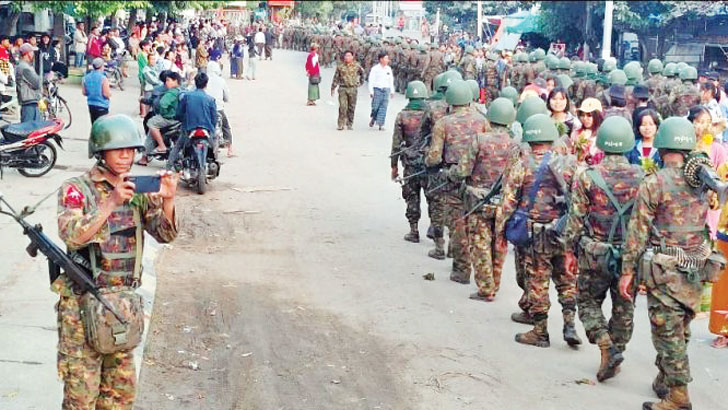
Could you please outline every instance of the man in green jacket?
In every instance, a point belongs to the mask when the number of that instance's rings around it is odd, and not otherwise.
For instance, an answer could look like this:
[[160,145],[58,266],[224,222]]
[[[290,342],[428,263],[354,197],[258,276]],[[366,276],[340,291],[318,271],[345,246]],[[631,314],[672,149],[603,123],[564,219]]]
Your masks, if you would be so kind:
[[[166,90],[154,107],[156,113],[148,122],[149,131],[145,143],[145,154],[138,163],[140,165],[146,165],[149,161],[149,155],[163,153],[167,152],[167,147],[164,141],[160,130],[180,123],[176,118],[176,112],[179,101],[181,76],[177,73],[173,72],[166,77],[165,84]],[[155,143],[158,148],[155,149]]]

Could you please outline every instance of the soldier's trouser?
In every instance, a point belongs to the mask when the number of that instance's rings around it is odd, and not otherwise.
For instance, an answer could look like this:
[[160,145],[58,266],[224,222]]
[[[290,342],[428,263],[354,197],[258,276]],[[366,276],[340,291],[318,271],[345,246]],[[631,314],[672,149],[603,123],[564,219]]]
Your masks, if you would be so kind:
[[438,185],[438,181],[432,178],[428,178],[427,187],[425,191],[425,196],[428,203],[428,213],[433,230],[433,236],[436,238],[443,238],[444,234],[444,229],[446,217],[445,215],[446,209],[442,193],[437,191],[427,194],[427,192]]
[[489,104],[498,97],[499,93],[499,90],[495,87],[486,87],[485,91],[486,95],[486,104],[490,105]]
[[346,87],[340,86],[338,90],[339,108],[338,123],[338,127],[351,126],[353,125],[355,110],[357,99],[357,93],[358,89],[355,87]]
[[[415,224],[419,222],[421,215],[421,207],[420,203],[421,197],[419,192],[427,190],[427,178],[425,174],[408,179],[402,186],[402,196],[407,205],[405,214],[407,219],[410,224]],[[412,174],[417,172],[418,170],[414,168],[405,167],[403,175],[407,177]]]
[[519,307],[525,312],[529,312],[528,294],[527,279],[527,275],[524,260],[526,250],[518,246],[514,246],[514,258],[517,284],[523,291],[518,303]]
[[[646,279],[648,310],[651,326],[653,344],[657,352],[656,363],[659,370],[664,374],[665,382],[668,386],[683,386],[692,381],[687,350],[690,337],[690,324],[695,315],[695,310],[699,304],[702,287],[701,282],[693,283],[689,282],[683,273],[667,270],[652,262],[652,272]],[[674,294],[671,290],[677,290],[679,294]]]
[[436,74],[428,73],[427,72],[424,76],[424,82],[427,88],[430,95],[433,93],[434,81]]
[[453,270],[465,274],[469,279],[471,270],[470,248],[468,238],[468,233],[467,218],[463,218],[465,211],[464,203],[457,191],[453,192],[444,192],[442,197],[445,207],[445,223],[448,228],[449,234],[449,248],[452,252],[453,258]]
[[[583,260],[586,255],[580,255],[579,266],[577,302],[579,317],[583,324],[589,340],[592,344],[596,344],[599,339],[605,335],[609,335],[613,343],[620,351],[624,351],[633,333],[633,325],[634,305],[619,294],[618,285],[619,280],[612,274],[602,269],[594,269],[586,268],[590,262]],[[602,310],[602,304],[609,291],[612,302],[612,314],[608,324]]]
[[558,299],[564,313],[568,311],[574,312],[576,308],[576,273],[567,269],[565,261],[565,251],[562,245],[556,243],[544,248],[534,244],[524,252],[524,261],[527,274],[527,281],[529,313],[536,321],[547,318],[550,306],[549,293],[549,282],[553,279],[558,295]]
[[78,297],[62,297],[57,304],[59,341],[57,364],[59,377],[64,381],[64,397],[62,405],[63,410],[98,409],[132,409],[135,397],[136,373],[132,352],[122,352],[106,355],[101,354],[92,349],[86,342],[84,327],[82,323]]
[[507,252],[507,243],[503,240],[499,240],[494,236],[496,206],[486,206],[479,212],[475,212],[468,217],[469,231],[469,240],[474,271],[474,279],[480,295],[494,295],[499,290],[503,261]]

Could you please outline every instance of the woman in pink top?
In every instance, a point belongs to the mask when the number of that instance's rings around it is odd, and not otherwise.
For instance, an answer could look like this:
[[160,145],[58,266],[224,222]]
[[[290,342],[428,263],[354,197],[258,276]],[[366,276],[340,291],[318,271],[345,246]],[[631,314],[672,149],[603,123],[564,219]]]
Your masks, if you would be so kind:
[[307,105],[311,106],[316,105],[315,101],[319,99],[319,84],[321,80],[319,62],[318,50],[319,46],[315,43],[312,43],[310,47],[310,52],[307,58],[305,69],[309,80],[308,84],[308,98]]
[[[715,170],[728,160],[728,153],[726,150],[714,136],[712,132],[712,118],[708,109],[703,106],[695,106],[689,109],[688,119],[693,123],[695,131],[697,144],[696,149],[701,150],[707,153]],[[708,224],[710,231],[711,238],[715,241],[718,223],[721,211],[719,208],[708,212]]]
[[575,128],[571,134],[571,146],[574,147],[574,153],[577,157],[577,160],[591,165],[597,164],[601,161],[605,154],[596,147],[596,137],[597,131],[603,119],[603,115],[601,102],[595,98],[585,98],[577,111],[580,126]]

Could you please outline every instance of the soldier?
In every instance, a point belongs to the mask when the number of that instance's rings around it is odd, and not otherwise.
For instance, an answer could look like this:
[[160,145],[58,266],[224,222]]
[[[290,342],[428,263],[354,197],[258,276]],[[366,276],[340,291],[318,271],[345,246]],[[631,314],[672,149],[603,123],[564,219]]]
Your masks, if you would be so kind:
[[672,115],[682,117],[687,116],[690,108],[701,103],[700,98],[700,94],[696,86],[697,77],[697,71],[694,67],[688,66],[679,73],[682,83],[681,85],[671,90],[669,99],[671,108]]
[[[493,128],[485,134],[479,134],[474,138],[471,146],[464,154],[455,171],[457,178],[466,179],[467,212],[474,212],[467,218],[474,271],[474,277],[478,290],[470,296],[471,299],[489,302],[493,301],[500,285],[500,275],[507,251],[507,243],[504,237],[496,237],[494,227],[498,201],[492,192],[499,189],[495,183],[502,178],[510,153],[515,148],[511,137],[510,128],[515,119],[516,112],[510,100],[498,97],[490,106],[487,116]],[[481,202],[489,195],[491,199],[486,203]],[[475,210],[476,204],[480,205],[480,209]]]
[[397,92],[402,93],[405,89],[406,85],[407,73],[409,63],[410,53],[410,45],[406,42],[402,42],[398,55],[398,63],[397,65],[398,69],[395,75],[396,84]]
[[629,111],[633,112],[637,102],[633,94],[634,86],[642,83],[643,81],[642,72],[643,70],[639,62],[634,61],[627,63],[624,67],[624,72],[627,78],[625,85],[626,106]]
[[[485,118],[474,113],[469,106],[474,97],[466,81],[455,81],[448,86],[446,93],[446,103],[452,107],[452,113],[436,122],[433,129],[431,143],[425,157],[425,165],[429,167],[439,167],[447,172],[448,176],[453,175],[449,168],[458,164],[464,153],[470,146],[475,135],[489,131],[489,124]],[[459,193],[460,184],[449,179],[438,191],[446,208],[445,222],[449,230],[450,242],[450,249],[453,255],[453,266],[450,279],[463,284],[470,283],[471,265],[466,222],[462,217],[464,209],[464,205]]]
[[546,69],[540,72],[539,75],[542,78],[546,80],[548,78],[556,75],[559,64],[559,58],[552,54],[548,54],[545,58],[544,62]]
[[433,92],[435,91],[434,86],[434,78],[441,72],[445,71],[444,56],[442,52],[438,49],[436,44],[432,43],[430,45],[430,51],[426,63],[423,76],[425,85],[428,87],[428,91]]
[[[596,98],[599,100],[603,107],[608,107],[613,104],[611,102],[610,87],[616,84],[620,85],[625,86],[627,79],[626,75],[623,70],[616,69],[611,71],[608,75],[607,80],[608,87],[603,89],[597,93]],[[625,103],[626,106],[626,100]]]
[[[622,274],[619,285],[620,294],[631,301],[636,283],[642,283],[646,286],[648,309],[651,326],[653,344],[657,352],[656,363],[658,374],[652,385],[654,392],[662,399],[659,403],[647,402],[642,405],[645,410],[677,410],[692,409],[686,385],[692,381],[686,348],[690,337],[690,323],[699,307],[702,288],[703,273],[694,266],[703,267],[711,251],[711,245],[707,238],[705,223],[709,207],[706,195],[688,185],[683,170],[686,154],[695,148],[695,132],[692,124],[685,118],[671,117],[661,123],[654,144],[664,162],[664,168],[646,177],[639,188],[635,207],[629,225],[623,260]],[[639,263],[642,278],[635,279],[635,272]],[[653,250],[644,252],[650,245]]]
[[[610,86],[609,76],[612,71],[616,70],[616,61],[611,58],[603,61],[601,67],[598,67],[599,74],[598,74],[596,79],[595,98],[599,98],[600,92],[606,89]],[[624,77],[624,81],[622,84],[626,84],[626,74]],[[621,74],[619,77],[621,82]]]
[[662,62],[658,59],[651,59],[648,64],[648,68],[649,78],[645,81],[645,85],[647,86],[649,94],[653,100],[657,99],[662,92],[662,85],[666,78],[661,74],[663,70],[663,66]]
[[391,161],[391,172],[392,180],[398,180],[398,161],[402,162],[404,178],[408,178],[402,184],[402,196],[407,205],[406,212],[406,217],[410,225],[410,231],[403,239],[410,242],[419,243],[418,223],[420,218],[421,209],[420,204],[420,191],[424,192],[427,188],[427,177],[424,173],[425,169],[423,161],[423,155],[424,139],[421,133],[421,125],[425,111],[425,100],[427,93],[424,83],[417,81],[409,84],[406,91],[406,96],[409,100],[408,104],[396,117],[393,134]]
[[[135,194],[135,185],[127,179],[133,162],[135,151],[143,148],[141,133],[132,119],[122,114],[101,117],[93,124],[89,141],[89,158],[96,158],[97,162],[87,173],[64,182],[59,192],[58,213],[58,234],[76,260],[84,259],[95,283],[107,298],[117,297],[130,302],[126,304],[119,298],[117,306],[132,305],[118,312],[131,324],[135,316],[143,315],[141,297],[133,292],[141,281],[144,230],[161,243],[171,242],[177,235],[174,198],[179,177],[168,171],[160,172],[161,183],[159,192],[152,194]],[[64,384],[63,409],[132,409],[135,397],[136,374],[132,350],[119,350],[112,353],[100,353],[93,335],[87,333],[84,325],[93,306],[88,294],[80,295],[63,273],[52,283],[52,290],[61,296],[56,308],[58,315],[58,373]],[[130,331],[127,326],[127,331],[118,335],[120,339]]]
[[542,73],[546,70],[546,67],[544,61],[546,54],[544,50],[540,48],[537,48],[534,52],[535,61],[534,68],[536,73],[540,75]]
[[464,80],[472,79],[476,79],[476,68],[474,56],[474,47],[469,45],[465,49],[465,55],[461,58],[459,63],[458,68],[461,73]]
[[[632,336],[634,305],[619,294],[618,285],[622,262],[621,252],[626,234],[626,228],[639,185],[645,174],[639,165],[630,164],[624,155],[636,145],[631,124],[621,117],[611,117],[603,122],[597,133],[597,145],[606,155],[599,165],[594,165],[579,173],[573,186],[569,215],[562,238],[567,247],[572,249],[578,246],[579,252],[578,264],[579,268],[577,301],[579,317],[583,324],[590,342],[599,346],[601,353],[601,362],[596,379],[601,382],[615,376],[623,359],[622,354]],[[612,315],[608,325],[601,308],[607,292],[611,292]]]
[[566,194],[572,179],[575,166],[575,157],[553,153],[551,144],[558,139],[559,134],[554,121],[545,114],[534,114],[524,125],[523,141],[529,143],[528,149],[521,149],[516,160],[510,166],[504,182],[502,212],[497,216],[496,232],[503,233],[507,220],[518,210],[527,214],[530,240],[523,257],[526,269],[529,316],[535,325],[530,332],[516,334],[515,342],[541,347],[550,347],[550,341],[547,328],[548,312],[550,305],[548,293],[550,278],[555,282],[564,318],[563,337],[571,347],[582,343],[575,330],[576,299],[576,271],[566,266],[574,261],[567,261],[565,246],[557,241],[556,222],[566,211],[561,197]]
[[516,106],[518,98],[519,95],[517,90],[513,86],[509,86],[504,88],[500,91],[499,96],[500,97],[506,98],[511,101],[514,107]]
[[497,56],[492,52],[487,52],[487,60],[484,67],[485,77],[485,84],[486,104],[490,104],[497,96],[499,92],[499,78],[497,68]]
[[[538,76],[538,73],[536,69],[537,58],[535,50],[528,54],[528,64],[525,64],[523,70],[523,78],[518,85],[517,89],[519,93],[523,91],[523,88],[529,84],[531,84],[535,81]],[[523,85],[523,87],[519,86]]]
[[577,61],[572,65],[574,74],[573,77],[573,99],[577,107],[581,105],[581,100],[576,100],[578,90],[579,90],[581,83],[585,82],[586,76],[586,63],[582,61]]
[[615,116],[626,118],[631,125],[632,122],[632,113],[626,106],[625,86],[620,84],[614,84],[607,91],[611,105],[606,108],[604,112],[604,118]]
[[586,98],[596,98],[596,88],[597,68],[595,64],[589,63],[585,64],[586,79],[581,82],[577,88],[575,95],[575,99],[578,103],[579,107]]
[[418,46],[410,62],[410,81],[424,81],[424,71],[426,67],[427,63],[428,56],[427,51],[427,47],[423,44]]
[[[432,135],[432,131],[436,123],[448,113],[449,106],[445,99],[444,94],[451,83],[458,80],[462,80],[459,72],[453,71],[448,71],[437,76],[435,80],[435,86],[437,91],[427,100],[421,133],[425,139],[427,148],[429,147]],[[442,200],[442,195],[433,189],[440,184],[440,180],[437,175],[431,175],[428,179],[428,188],[426,192],[426,196],[428,201],[428,210],[432,229],[428,229],[427,236],[435,241],[435,249],[428,252],[428,256],[440,260],[445,259],[444,242],[445,206]]]
[[332,82],[331,91],[332,98],[335,90],[338,86],[339,104],[339,112],[337,126],[337,130],[343,130],[346,125],[348,130],[352,130],[358,90],[363,73],[363,69],[358,63],[354,62],[354,55],[351,50],[347,50],[344,55],[344,63],[337,66]]
[[470,88],[473,95],[473,101],[471,105],[473,111],[485,117],[487,111],[485,105],[479,102],[480,87],[477,81],[472,79],[470,80],[466,80],[466,82]]

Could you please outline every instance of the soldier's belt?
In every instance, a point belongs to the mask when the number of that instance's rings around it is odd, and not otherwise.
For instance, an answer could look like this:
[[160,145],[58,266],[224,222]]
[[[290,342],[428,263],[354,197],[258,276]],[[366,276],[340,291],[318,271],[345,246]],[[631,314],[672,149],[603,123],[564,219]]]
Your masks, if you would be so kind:
[[688,271],[694,271],[703,269],[706,261],[712,253],[712,249],[708,244],[704,243],[696,248],[689,251],[687,251],[680,247],[670,246],[659,246],[659,253],[675,258],[676,263],[676,267],[681,270]]

